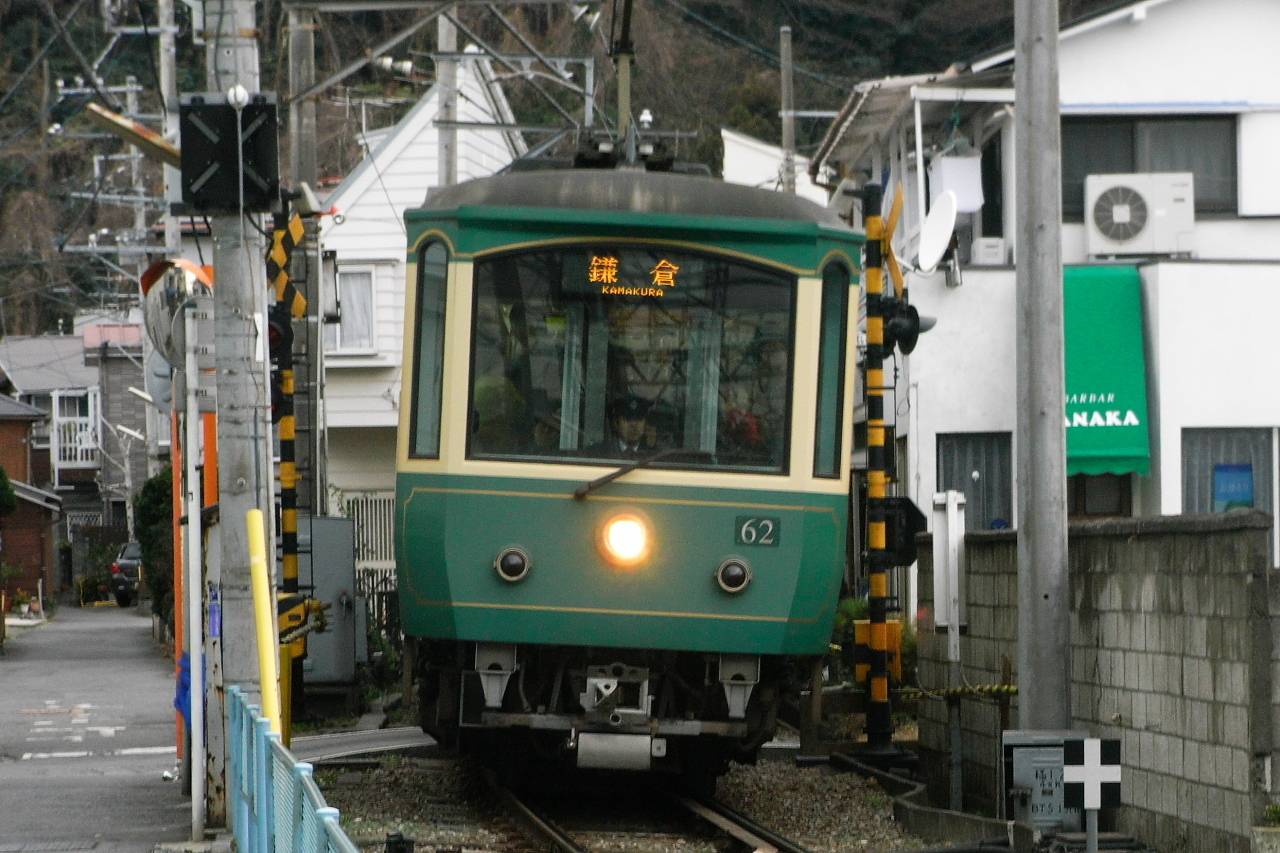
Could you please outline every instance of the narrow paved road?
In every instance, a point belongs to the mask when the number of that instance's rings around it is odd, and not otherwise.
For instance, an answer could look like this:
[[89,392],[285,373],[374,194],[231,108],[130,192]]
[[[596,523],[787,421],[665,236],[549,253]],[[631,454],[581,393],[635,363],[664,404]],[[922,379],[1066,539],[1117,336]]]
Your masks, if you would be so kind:
[[189,836],[190,806],[178,783],[162,781],[162,773],[176,765],[172,664],[160,655],[150,637],[150,621],[144,607],[79,609],[64,606],[53,621],[39,627],[11,630],[0,663],[0,851],[44,850],[151,851],[157,842],[181,841]]

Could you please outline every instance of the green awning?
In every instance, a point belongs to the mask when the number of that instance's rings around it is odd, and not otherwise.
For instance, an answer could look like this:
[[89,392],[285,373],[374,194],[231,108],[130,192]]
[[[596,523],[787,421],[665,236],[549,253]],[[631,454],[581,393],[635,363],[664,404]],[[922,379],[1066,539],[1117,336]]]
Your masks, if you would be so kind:
[[1135,266],[1085,266],[1065,268],[1064,312],[1067,474],[1149,474],[1150,456],[1147,404],[1144,333],[1140,276]]

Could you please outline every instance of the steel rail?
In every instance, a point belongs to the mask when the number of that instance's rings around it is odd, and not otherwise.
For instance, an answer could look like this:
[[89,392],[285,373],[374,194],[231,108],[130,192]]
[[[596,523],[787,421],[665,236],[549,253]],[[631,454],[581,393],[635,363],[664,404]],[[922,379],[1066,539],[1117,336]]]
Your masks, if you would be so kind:
[[808,853],[807,849],[757,823],[748,817],[716,800],[710,798],[677,796],[676,800],[691,812],[721,829],[740,842],[748,845],[757,853]]
[[553,850],[563,853],[587,853],[587,848],[576,843],[571,836],[548,819],[538,813],[507,788],[499,783],[493,771],[487,771],[484,775],[492,790],[501,802],[529,834],[548,842]]

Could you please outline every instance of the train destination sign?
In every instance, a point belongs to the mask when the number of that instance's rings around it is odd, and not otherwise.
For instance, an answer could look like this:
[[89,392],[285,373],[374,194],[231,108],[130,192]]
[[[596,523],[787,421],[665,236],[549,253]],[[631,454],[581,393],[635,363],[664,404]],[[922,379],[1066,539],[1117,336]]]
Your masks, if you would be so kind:
[[[599,285],[601,294],[616,296],[635,296],[660,298],[666,295],[667,289],[676,287],[680,266],[665,258],[659,259],[648,271],[648,284],[639,284],[624,276],[618,256],[613,254],[591,254],[587,268],[587,280],[589,284]],[[633,276],[635,272],[628,270]]]

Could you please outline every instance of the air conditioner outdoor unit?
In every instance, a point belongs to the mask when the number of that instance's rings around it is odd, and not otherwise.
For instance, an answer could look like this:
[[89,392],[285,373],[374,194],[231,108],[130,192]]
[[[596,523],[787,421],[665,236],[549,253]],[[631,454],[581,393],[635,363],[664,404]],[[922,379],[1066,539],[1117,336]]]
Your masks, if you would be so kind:
[[1090,256],[1191,254],[1194,249],[1194,181],[1192,173],[1090,174],[1085,181],[1085,204],[1086,248]]

